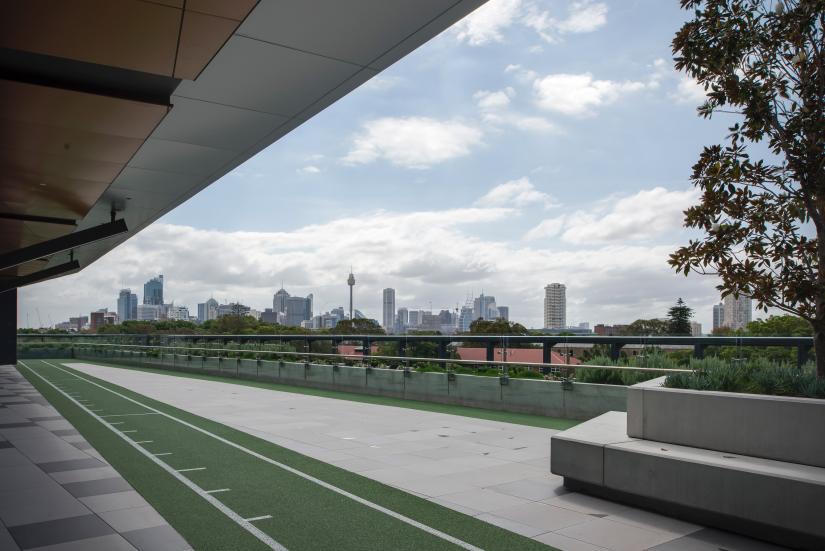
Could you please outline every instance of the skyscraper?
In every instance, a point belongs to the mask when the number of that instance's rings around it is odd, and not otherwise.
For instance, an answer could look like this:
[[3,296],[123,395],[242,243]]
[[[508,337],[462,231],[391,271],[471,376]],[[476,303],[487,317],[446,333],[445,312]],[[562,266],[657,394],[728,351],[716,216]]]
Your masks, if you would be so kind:
[[156,277],[151,279],[144,284],[144,291],[143,304],[150,305],[156,305],[161,306],[164,304],[163,299],[164,275],[159,275]]
[[303,297],[291,296],[286,299],[286,316],[285,325],[299,327],[303,321],[311,320],[313,316],[312,313],[312,305],[313,297],[310,293],[306,298]]
[[544,327],[553,329],[566,328],[566,285],[559,283],[551,283],[545,287],[544,310]]
[[473,319],[493,320],[498,317],[498,310],[496,306],[495,297],[491,296],[485,296],[483,291],[480,296],[474,299],[473,304]]
[[717,329],[724,326],[724,303],[720,303],[713,306],[713,324],[712,329],[716,330]]
[[395,297],[395,290],[391,288],[385,288],[382,293],[383,313],[383,327],[388,332],[393,332],[395,323],[396,306]]
[[219,304],[214,298],[211,298],[204,303],[198,303],[198,311],[197,318],[199,323],[203,323],[217,318],[217,311]]
[[507,306],[500,306],[497,308],[498,312],[498,318],[499,318],[505,321],[509,321],[509,307]]
[[748,323],[752,322],[752,303],[750,298],[742,295],[735,299],[733,295],[728,295],[723,299],[724,309],[724,320],[723,325],[734,330],[745,329]]
[[288,292],[282,287],[275,294],[273,298],[273,311],[277,313],[286,313],[286,301],[290,296]]
[[137,319],[137,295],[131,292],[131,289],[122,289],[119,293],[117,304],[117,311],[120,322]]

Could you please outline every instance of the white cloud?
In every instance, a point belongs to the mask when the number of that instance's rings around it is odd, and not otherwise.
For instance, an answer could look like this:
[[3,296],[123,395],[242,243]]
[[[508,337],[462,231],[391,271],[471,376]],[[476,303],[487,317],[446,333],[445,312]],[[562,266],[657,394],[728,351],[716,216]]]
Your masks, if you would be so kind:
[[634,81],[625,81],[597,80],[589,73],[582,74],[551,74],[535,80],[533,86],[538,106],[545,110],[561,113],[567,115],[587,115],[592,114],[594,109],[600,106],[612,103],[623,95],[645,89],[645,83]]
[[515,91],[512,87],[508,87],[502,90],[493,92],[484,90],[476,92],[473,97],[477,102],[478,107],[482,109],[495,109],[507,107],[510,103],[511,97],[515,96]]
[[569,3],[567,16],[561,19],[555,18],[547,11],[539,10],[535,5],[531,5],[523,20],[525,25],[533,29],[546,41],[552,43],[558,41],[561,35],[593,32],[606,24],[608,8],[606,4],[589,0],[582,0]]
[[529,240],[558,235],[564,242],[579,245],[591,245],[612,242],[625,242],[637,240],[654,241],[661,238],[663,233],[676,231],[681,228],[685,210],[698,199],[698,192],[694,189],[683,191],[670,191],[660,186],[649,190],[644,190],[630,196],[619,198],[609,198],[590,209],[577,211],[564,217],[544,221],[529,231],[524,237]]
[[354,165],[370,163],[382,159],[400,167],[414,169],[425,169],[442,162],[468,155],[472,149],[482,143],[483,132],[479,128],[457,120],[443,121],[426,117],[387,117],[370,121],[364,124],[361,132],[353,138],[350,150],[342,160],[345,164]]
[[482,45],[492,42],[502,42],[504,38],[502,31],[512,25],[518,14],[522,4],[521,0],[491,0],[457,23],[453,28],[459,41],[466,41],[469,45],[476,46]]
[[529,241],[554,237],[558,235],[564,226],[565,218],[564,216],[554,218],[546,219],[530,230],[525,234],[524,239]]
[[509,126],[523,131],[540,132],[559,132],[558,127],[550,121],[542,117],[536,116],[524,115],[509,108],[512,100],[517,95],[513,87],[508,87],[498,91],[490,91],[484,90],[476,92],[473,96],[481,113],[482,120],[486,123],[495,126]]
[[[478,236],[475,232],[492,222],[504,229],[519,214],[510,207],[477,207],[426,211],[375,211],[283,231],[261,232],[212,231],[177,225],[155,223],[78,274],[23,288],[20,292],[20,320],[35,319],[38,310],[45,321],[50,315],[55,321],[103,307],[114,308],[118,290],[127,286],[141,294],[142,284],[154,274],[163,273],[166,281],[165,297],[196,311],[196,304],[214,296],[218,301],[237,300],[261,310],[269,306],[281,280],[292,294],[314,293],[316,313],[344,304],[347,296],[346,275],[352,263],[356,272],[355,305],[369,316],[380,317],[381,289],[390,285],[408,299],[398,305],[413,308],[452,308],[472,289],[494,292],[498,303],[508,305],[513,319],[534,327],[541,325],[543,286],[549,281],[568,281],[569,319],[594,322],[626,322],[641,317],[662,316],[677,295],[695,305],[699,297],[709,305],[716,296],[713,278],[685,278],[673,273],[665,261],[681,238],[663,237],[656,231],[663,227],[645,218],[635,226],[645,225],[650,242],[640,243],[614,237],[611,231],[640,236],[642,229],[604,227],[595,236],[608,242],[598,245],[590,236],[569,247],[560,239],[530,242]],[[617,223],[638,211],[640,202],[666,206],[675,196],[655,189],[629,199],[629,209],[620,208]],[[569,225],[577,217],[568,215],[562,231],[587,231],[587,224]],[[552,223],[545,223],[546,234],[551,235]],[[519,199],[519,193],[504,194]]]
[[307,165],[298,170],[299,173],[304,174],[316,174],[321,172],[321,169],[316,166],[312,165]]
[[558,206],[556,202],[552,196],[537,189],[526,176],[518,179],[509,181],[494,187],[476,202],[477,205],[488,207],[508,206],[517,207],[525,207],[541,205],[546,209],[552,208]]
[[703,104],[707,99],[705,89],[694,78],[682,75],[680,79],[675,91],[670,96],[673,100],[679,103],[693,104],[698,105]]

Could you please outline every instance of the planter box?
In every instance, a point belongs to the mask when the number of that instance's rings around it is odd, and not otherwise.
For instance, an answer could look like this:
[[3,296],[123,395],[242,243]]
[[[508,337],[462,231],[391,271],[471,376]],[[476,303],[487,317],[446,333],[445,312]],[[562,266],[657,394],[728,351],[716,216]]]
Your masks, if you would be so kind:
[[648,440],[819,467],[825,467],[825,400],[817,399],[663,388],[663,377],[629,387],[627,397],[627,436]]

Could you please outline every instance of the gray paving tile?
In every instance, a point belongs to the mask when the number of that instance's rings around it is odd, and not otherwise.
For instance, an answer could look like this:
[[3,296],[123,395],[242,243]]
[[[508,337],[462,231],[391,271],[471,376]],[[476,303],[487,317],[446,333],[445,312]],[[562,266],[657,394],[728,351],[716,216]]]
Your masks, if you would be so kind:
[[97,513],[114,510],[146,506],[147,502],[134,490],[129,491],[107,494],[79,498],[80,501],[93,511]]
[[571,538],[567,537],[555,532],[549,532],[533,538],[540,542],[564,551],[610,551],[609,549]]
[[12,448],[14,447],[12,443],[8,441],[4,440],[3,440],[1,441],[0,442],[0,448],[4,448],[2,449],[8,448]]
[[55,461],[39,463],[38,467],[48,473],[55,472],[59,472],[71,470],[94,468],[107,466],[96,458],[87,457],[82,459],[78,459],[61,461]]
[[706,528],[687,535],[653,547],[648,548],[648,551],[718,551],[722,549],[728,551],[783,551],[788,548],[758,541],[731,533],[713,529]]
[[81,434],[77,430],[73,428],[69,429],[56,429],[58,430],[51,429],[47,428],[49,427],[44,427],[57,436],[63,437],[67,436],[71,436]]
[[20,551],[19,547],[12,537],[7,528],[0,522],[0,549],[7,551]]
[[0,493],[0,519],[8,527],[77,516],[87,515],[90,510],[58,485],[53,488],[39,488]]
[[526,479],[487,487],[486,489],[507,495],[529,500],[534,501],[538,501],[558,496],[560,487],[563,491],[564,486],[562,480],[556,480],[554,476],[553,479]]
[[0,493],[12,492],[19,490],[53,486],[57,483],[39,468],[31,463],[11,467],[7,467],[0,470]]
[[62,471],[50,473],[50,476],[56,481],[61,484],[117,477],[119,474],[115,469],[109,466],[96,467],[96,468]]
[[674,539],[673,535],[618,522],[604,518],[592,519],[592,520],[555,531],[560,535],[617,551],[639,551]]
[[24,549],[39,547],[72,541],[97,537],[114,533],[113,528],[92,513],[83,516],[53,520],[44,522],[21,525],[10,527],[9,531],[20,546]]
[[88,458],[87,454],[41,428],[49,437],[18,440],[9,439],[14,443],[15,447],[19,450],[31,460],[36,463]]
[[79,498],[127,491],[133,489],[121,476],[109,478],[74,482],[64,484],[63,487],[74,496]]
[[100,517],[117,531],[122,533],[124,532],[165,525],[168,524],[163,517],[150,506],[118,510],[98,513]]
[[0,468],[29,464],[29,460],[15,448],[4,448],[0,450]]
[[192,547],[170,526],[167,525],[124,532],[121,534],[126,539],[140,551],[184,551]]
[[59,544],[35,548],[26,551],[136,551],[136,548],[118,534],[111,534],[104,536],[80,540]]

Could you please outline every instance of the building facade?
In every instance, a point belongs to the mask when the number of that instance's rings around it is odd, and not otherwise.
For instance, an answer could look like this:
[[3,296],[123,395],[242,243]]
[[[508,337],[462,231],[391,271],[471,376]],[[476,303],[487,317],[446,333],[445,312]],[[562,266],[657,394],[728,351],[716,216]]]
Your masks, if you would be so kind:
[[144,289],[143,304],[150,305],[163,305],[164,277],[163,275],[159,275],[151,279],[144,284]]
[[713,306],[713,325],[712,329],[715,330],[724,326],[724,303],[720,303]]
[[197,319],[198,323],[203,323],[217,318],[217,314],[218,302],[213,298],[211,298],[204,303],[198,303]]
[[382,320],[384,329],[388,332],[393,332],[395,327],[396,306],[395,297],[395,290],[392,288],[384,288],[382,294],[383,316]]
[[146,304],[139,304],[137,307],[137,320],[142,321],[153,321],[161,319],[162,305]]
[[300,327],[302,322],[311,320],[313,316],[312,309],[312,296],[310,293],[306,298],[302,297],[292,296],[286,298],[285,325],[289,326]]
[[544,310],[544,328],[551,329],[558,329],[566,327],[566,285],[559,283],[551,283],[545,287]]
[[122,289],[119,293],[117,304],[117,313],[120,321],[135,320],[137,319],[137,295],[131,292],[131,289]]
[[493,320],[498,317],[498,310],[496,304],[495,297],[491,296],[485,296],[482,291],[480,296],[474,299],[473,304],[473,319]]
[[723,299],[724,310],[723,317],[724,315],[723,325],[733,330],[745,329],[748,323],[752,322],[752,301],[749,297],[741,296],[735,299],[733,295],[728,295]]

